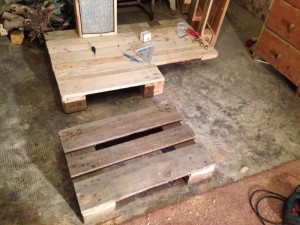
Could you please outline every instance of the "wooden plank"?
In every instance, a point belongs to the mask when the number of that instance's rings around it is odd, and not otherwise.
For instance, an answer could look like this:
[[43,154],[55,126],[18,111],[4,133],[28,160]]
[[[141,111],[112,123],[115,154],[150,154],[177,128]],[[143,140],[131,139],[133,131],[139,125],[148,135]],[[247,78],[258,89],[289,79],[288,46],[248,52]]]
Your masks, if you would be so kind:
[[144,137],[127,142],[117,145],[112,146],[104,149],[92,152],[81,156],[69,157],[68,160],[68,165],[71,176],[73,178],[87,173],[93,171],[133,158],[152,152],[184,142],[190,140],[194,138],[194,133],[189,126],[185,125],[178,127],[157,133]]
[[81,125],[60,131],[59,133],[64,152],[66,153],[74,151],[83,148],[95,145],[119,138],[129,135],[147,130],[181,120],[181,117],[176,108],[167,104],[159,107],[154,107],[147,109],[141,110],[123,115],[118,116],[105,119]]
[[73,52],[86,51],[90,51],[92,46],[99,50],[99,49],[104,48],[118,47],[123,46],[128,47],[128,42],[132,41],[132,37],[127,37],[117,38],[114,36],[109,39],[105,40],[105,41],[100,38],[93,38],[83,39],[73,38],[65,39],[60,42],[55,41],[50,41],[47,43],[47,47],[50,54],[64,53]]
[[81,211],[84,217],[92,216],[102,211],[103,206],[120,200],[149,189],[179,178],[186,176],[195,171],[206,170],[210,167],[209,173],[213,169],[212,166],[214,164],[207,151],[203,150],[199,145],[193,145],[187,147],[138,162],[137,163],[128,165],[112,171],[89,178],[85,180],[76,182],[74,184]]
[[146,30],[150,28],[150,27],[149,23],[145,22],[141,23],[137,23],[129,24],[118,25],[118,34],[134,33],[136,37],[139,37],[139,35],[142,30]]
[[98,64],[91,66],[73,67],[68,69],[60,70],[55,69],[55,75],[56,79],[66,79],[73,76],[76,77],[95,74],[99,74],[100,71],[102,75],[103,74],[110,71],[115,73],[119,73],[117,71],[123,70],[127,70],[127,71],[131,69],[134,70],[138,70],[143,69],[148,65],[146,62],[136,63],[130,60],[120,60],[116,62],[115,62],[113,67],[111,63],[104,63]]
[[161,82],[163,83],[165,79],[157,67],[153,65],[145,65],[145,68],[134,68],[126,70],[122,70],[110,71],[102,73],[100,72],[97,74],[89,74],[77,76],[68,77],[64,78],[57,78],[59,89],[63,100],[69,98],[80,96],[87,95],[121,89],[155,83]]
[[[82,51],[75,52],[71,52],[52,54],[50,56],[52,64],[54,70],[61,69],[66,69],[70,68],[86,66],[96,64],[107,63],[111,63],[119,61],[130,61],[128,58],[124,57],[122,52],[125,52],[125,50],[130,48],[127,44],[127,47],[119,48],[120,47],[104,48],[100,49],[96,48],[96,55],[93,53],[91,49],[87,49]],[[129,55],[133,52],[128,52]]]
[[[186,183],[187,184],[193,184],[199,182],[212,176],[213,170],[214,172],[215,165],[211,165],[213,166],[207,168],[206,170],[202,170],[196,171],[183,178],[183,179]],[[175,145],[174,144],[175,149],[178,149],[186,147],[192,145],[196,144],[195,140],[193,139],[180,143]],[[175,123],[169,124],[162,127],[164,131],[165,130],[171,129],[175,127],[181,126],[181,122],[177,122]]]
[[174,50],[172,54],[170,54],[171,50],[169,51],[161,52],[158,54],[154,54],[152,62],[156,65],[162,65],[171,63],[182,62],[182,61],[198,59],[205,60],[215,58],[218,56],[218,52],[213,48],[209,47],[208,50],[202,49],[197,49],[194,47],[189,48],[191,49],[184,49]]

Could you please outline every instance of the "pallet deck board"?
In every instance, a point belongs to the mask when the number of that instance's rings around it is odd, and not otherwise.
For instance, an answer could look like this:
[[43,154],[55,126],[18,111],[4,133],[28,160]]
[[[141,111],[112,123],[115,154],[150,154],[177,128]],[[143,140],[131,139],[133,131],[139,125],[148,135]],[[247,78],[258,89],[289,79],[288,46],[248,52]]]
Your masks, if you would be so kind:
[[167,124],[179,121],[182,119],[175,107],[167,104],[159,107],[153,107],[128,114],[109,118],[102,120],[96,121],[82,125],[77,126],[72,128],[66,129],[59,132],[62,145],[65,153],[77,150],[83,148],[95,145],[118,138],[124,137],[124,136],[154,128]]
[[214,170],[214,165],[208,153],[202,149],[199,145],[193,145],[174,151],[170,152],[126,166],[117,169],[94,177],[89,178],[83,181],[76,182],[74,185],[82,214],[86,216],[94,214],[103,209],[103,204],[105,205],[110,202],[115,202],[141,192],[148,189],[188,175],[192,172],[203,170]]
[[157,67],[152,65],[146,65],[143,67],[139,67],[135,68],[118,70],[111,76],[111,72],[100,72],[96,74],[88,74],[57,79],[60,92],[63,96],[62,100],[69,98],[83,95],[87,95],[121,89],[137,86],[140,86],[153,83],[161,82],[165,81]]
[[[56,68],[61,68],[60,64],[69,64],[84,61],[87,65],[89,61],[94,61],[98,59],[106,59],[108,64],[110,62],[110,58],[114,58],[122,55],[122,52],[126,51],[126,53],[138,56],[132,48],[134,43],[138,43],[140,47],[151,43],[155,45],[155,52],[153,57],[159,56],[161,54],[167,54],[172,57],[173,53],[179,50],[184,51],[192,50],[197,54],[186,54],[182,61],[201,58],[197,53],[201,52],[204,55],[208,55],[212,58],[216,57],[217,53],[213,48],[209,48],[210,51],[205,50],[193,42],[193,37],[188,36],[181,38],[177,38],[176,29],[172,28],[159,28],[151,30],[153,38],[150,42],[144,44],[138,40],[136,36],[132,36],[127,38],[113,37],[112,38],[104,37],[101,39],[77,41],[78,38],[66,39],[65,42],[60,41],[57,45],[50,43],[48,47],[52,64]],[[98,54],[95,55],[91,50],[91,46],[95,46]],[[175,62],[171,59],[167,62],[163,63],[156,60],[159,65]],[[123,60],[120,56],[119,60]]]
[[169,130],[160,132],[144,137],[140,138],[120,144],[105,148],[106,149],[90,152],[90,153],[78,156],[72,156],[67,158],[68,165],[70,172],[72,178],[115,164],[129,159],[149,153],[158,150],[175,145],[179,143],[194,139],[195,136],[192,130],[186,125],[176,127]]

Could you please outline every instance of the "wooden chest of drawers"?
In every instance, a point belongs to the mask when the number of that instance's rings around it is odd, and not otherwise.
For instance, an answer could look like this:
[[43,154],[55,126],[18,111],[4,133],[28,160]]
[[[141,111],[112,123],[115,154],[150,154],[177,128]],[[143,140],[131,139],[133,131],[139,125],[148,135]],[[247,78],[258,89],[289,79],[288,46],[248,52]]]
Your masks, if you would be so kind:
[[298,87],[297,92],[298,96],[300,93],[300,0],[273,0],[268,17],[264,26],[255,50],[253,55],[256,57],[258,56],[263,58],[284,75],[293,83]]

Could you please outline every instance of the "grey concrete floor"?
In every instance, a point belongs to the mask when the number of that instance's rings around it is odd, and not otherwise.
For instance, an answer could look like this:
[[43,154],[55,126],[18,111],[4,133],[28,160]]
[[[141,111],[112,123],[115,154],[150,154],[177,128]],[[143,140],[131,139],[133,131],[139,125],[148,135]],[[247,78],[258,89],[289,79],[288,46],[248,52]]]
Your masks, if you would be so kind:
[[[79,209],[58,136],[59,130],[76,125],[133,111],[165,102],[172,102],[183,115],[184,119],[195,131],[197,141],[210,152],[217,165],[216,171],[210,182],[188,186],[179,181],[170,183],[133,197],[119,204],[116,213],[105,219],[114,218],[107,223],[120,223],[130,218],[202,193],[210,189],[230,183],[300,157],[300,100],[294,97],[295,88],[279,73],[269,66],[260,64],[252,60],[244,46],[244,40],[259,34],[262,23],[243,9],[231,3],[216,48],[220,54],[217,59],[202,61],[198,60],[162,66],[160,70],[166,78],[165,94],[153,98],[143,99],[136,88],[95,95],[87,97],[88,111],[71,114],[63,114],[59,95],[46,48],[28,43],[21,46],[12,46],[6,38],[0,37],[0,117],[1,123],[0,144],[0,218],[1,224],[81,224]],[[133,13],[129,17],[120,12],[119,20],[123,23],[148,19],[145,14]],[[155,19],[173,18],[162,5]],[[245,166],[250,167],[246,173],[241,173],[240,169]]]

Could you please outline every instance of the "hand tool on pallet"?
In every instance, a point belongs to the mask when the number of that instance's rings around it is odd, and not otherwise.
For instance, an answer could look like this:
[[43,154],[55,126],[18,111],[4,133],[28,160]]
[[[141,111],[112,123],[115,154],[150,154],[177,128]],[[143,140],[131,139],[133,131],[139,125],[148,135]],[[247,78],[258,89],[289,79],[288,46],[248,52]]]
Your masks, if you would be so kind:
[[152,44],[136,49],[135,51],[141,58],[149,64],[151,64],[152,59],[154,52],[154,48],[155,48],[154,44]]
[[124,56],[132,60],[133,61],[137,62],[138,63],[142,62],[136,58],[135,57],[123,52],[123,56]]
[[202,34],[192,29],[188,29],[187,32],[188,34],[197,38],[201,37],[202,35]]

